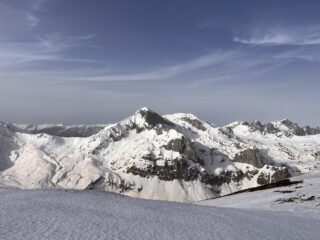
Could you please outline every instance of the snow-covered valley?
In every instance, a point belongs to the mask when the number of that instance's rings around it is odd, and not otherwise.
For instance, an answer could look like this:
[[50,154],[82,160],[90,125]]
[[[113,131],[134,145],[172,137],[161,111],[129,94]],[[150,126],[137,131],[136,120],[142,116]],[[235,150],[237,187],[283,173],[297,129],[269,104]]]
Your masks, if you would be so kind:
[[218,127],[203,121],[191,114],[180,113],[161,116],[148,108],[142,108],[129,117],[115,124],[90,126],[19,125],[4,123],[0,123],[0,186],[34,189],[43,188],[68,189],[93,189],[120,193],[128,196],[151,199],[187,202],[199,201],[229,194],[245,189],[279,181],[287,178],[318,169],[320,164],[320,128],[301,127],[287,120],[269,123],[264,125],[259,122],[248,123],[244,122],[236,122],[223,127]]

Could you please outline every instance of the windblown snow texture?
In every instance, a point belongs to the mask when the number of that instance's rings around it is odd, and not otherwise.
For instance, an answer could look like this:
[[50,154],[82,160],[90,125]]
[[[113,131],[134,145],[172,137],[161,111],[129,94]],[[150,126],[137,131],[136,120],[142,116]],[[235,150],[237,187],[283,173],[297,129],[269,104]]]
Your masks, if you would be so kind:
[[135,199],[111,193],[92,191],[24,190],[0,190],[0,235],[2,240],[25,240],[44,239],[48,240],[61,239],[139,239],[143,240],[156,239],[173,239],[177,240],[196,239],[240,240],[257,239],[273,240],[278,239],[284,240],[319,239],[319,232],[320,220],[319,215],[301,214],[286,212],[278,212],[251,210],[242,210],[201,206],[179,203]]

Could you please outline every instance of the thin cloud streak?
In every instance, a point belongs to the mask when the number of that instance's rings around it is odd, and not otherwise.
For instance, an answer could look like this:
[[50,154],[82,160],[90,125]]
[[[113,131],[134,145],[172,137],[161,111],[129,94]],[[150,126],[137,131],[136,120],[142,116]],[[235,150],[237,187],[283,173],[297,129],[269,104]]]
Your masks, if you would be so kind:
[[39,19],[38,17],[37,17],[33,14],[29,12],[27,12],[26,15],[26,19],[28,23],[29,27],[33,28],[37,26],[38,25],[40,20]]
[[23,63],[28,63],[40,61],[50,61],[73,62],[101,62],[95,59],[65,57],[65,51],[73,48],[77,48],[85,46],[88,47],[88,41],[94,38],[94,35],[74,36],[64,36],[64,37],[59,34],[52,34],[42,37],[38,37],[38,40],[33,42],[0,42],[0,68],[5,66],[7,67],[11,66],[12,67],[20,65]]
[[235,51],[225,52],[220,52],[214,53],[198,57],[194,59],[187,62],[168,67],[153,71],[141,73],[122,75],[111,75],[91,77],[90,80],[101,81],[137,81],[152,80],[156,80],[167,79],[172,78],[178,75],[187,73],[208,67],[223,63],[230,60],[238,57],[239,53]]
[[233,41],[239,43],[252,45],[273,46],[286,45],[293,46],[297,46],[320,45],[320,27],[301,27],[296,29],[285,29],[277,28],[264,32],[260,30],[257,30],[252,33],[250,37],[244,38],[246,37],[239,37],[237,36],[233,38]]
[[[242,53],[234,51],[229,52],[219,52],[206,55],[196,58],[187,62],[178,64],[157,70],[148,72],[137,73],[122,75],[123,74],[115,75],[103,73],[101,76],[101,68],[93,71],[91,70],[85,74],[84,72],[74,71],[50,72],[50,74],[46,71],[36,71],[29,72],[30,77],[25,71],[23,75],[24,78],[37,79],[57,80],[72,81],[106,81],[104,82],[113,81],[140,81],[165,80],[173,78],[179,75],[185,74],[201,69],[209,67],[214,67],[220,64],[232,61],[241,57]],[[36,55],[29,60],[41,60],[40,55]],[[48,60],[54,60],[53,56],[49,56]],[[13,77],[17,72],[9,74]],[[44,59],[47,56],[43,56]],[[1,59],[1,53],[0,56]]]
[[[99,69],[76,70],[54,71],[48,71],[44,70],[38,71],[23,71],[20,73],[15,72],[7,73],[7,78],[21,79],[19,78],[34,80],[63,81],[76,81],[107,82],[114,82],[147,81],[154,81],[165,80],[167,81],[188,79],[192,81],[187,83],[185,84],[192,86],[192,84],[201,85],[215,81],[220,81],[228,79],[238,79],[240,75],[242,77],[261,74],[272,70],[289,62],[288,59],[278,58],[274,58],[272,55],[257,59],[255,55],[252,56],[240,51],[227,51],[208,54],[186,62],[149,72],[136,73],[124,75],[109,74],[112,73],[108,67],[106,72]],[[191,80],[195,77],[188,76],[193,72],[205,68],[209,71],[211,78],[198,78]]]

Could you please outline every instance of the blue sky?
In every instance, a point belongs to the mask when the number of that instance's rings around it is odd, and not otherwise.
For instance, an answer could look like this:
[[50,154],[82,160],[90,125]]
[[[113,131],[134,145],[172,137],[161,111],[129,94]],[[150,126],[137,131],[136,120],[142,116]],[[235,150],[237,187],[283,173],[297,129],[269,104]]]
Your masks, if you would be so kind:
[[116,121],[131,114],[140,107],[147,106],[162,114],[177,112],[192,112],[201,118],[217,124],[223,124],[238,120],[250,121],[258,119],[264,122],[286,118],[303,124],[320,125],[319,95],[320,83],[320,1],[305,0],[231,1],[136,0],[110,1],[86,0],[0,0],[0,109],[2,121],[33,123],[100,123]]

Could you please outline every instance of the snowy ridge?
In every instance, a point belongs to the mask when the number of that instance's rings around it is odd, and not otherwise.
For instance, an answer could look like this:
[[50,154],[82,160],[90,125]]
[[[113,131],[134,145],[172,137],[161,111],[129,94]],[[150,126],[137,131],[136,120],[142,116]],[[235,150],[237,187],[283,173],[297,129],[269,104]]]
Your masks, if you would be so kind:
[[[263,125],[256,122],[250,123],[237,122],[223,127],[216,127],[201,120],[191,114],[180,113],[162,116],[147,108],[142,108],[129,117],[117,123],[103,126],[74,126],[70,127],[49,125],[40,127],[6,124],[0,123],[0,186],[26,188],[96,189],[116,192],[135,197],[177,201],[197,201],[224,195],[244,189],[274,182],[318,168],[320,163],[320,136],[315,129],[300,127],[286,120]],[[310,129],[302,134],[299,129]],[[42,133],[35,133],[42,130]]]
[[88,137],[92,135],[97,133],[107,126],[107,124],[91,125],[75,125],[53,124],[46,124],[38,125],[30,124],[32,125],[24,124],[9,124],[9,127],[14,131],[35,134],[41,133],[45,133],[51,135],[63,137]]

